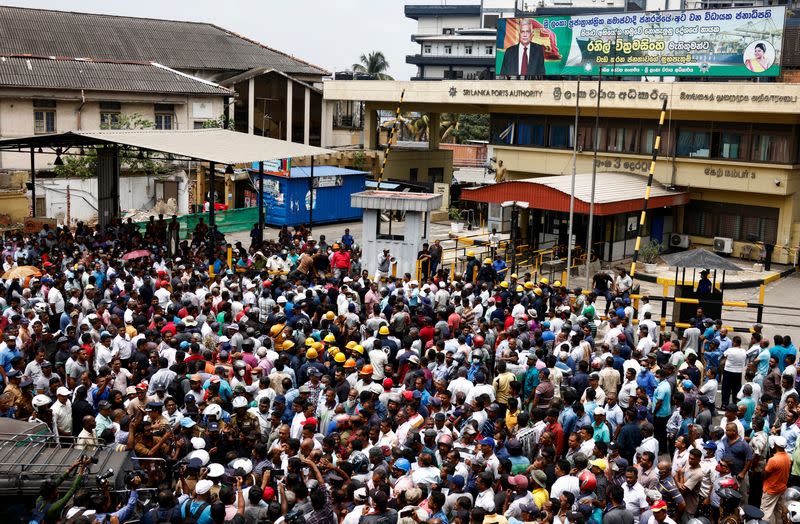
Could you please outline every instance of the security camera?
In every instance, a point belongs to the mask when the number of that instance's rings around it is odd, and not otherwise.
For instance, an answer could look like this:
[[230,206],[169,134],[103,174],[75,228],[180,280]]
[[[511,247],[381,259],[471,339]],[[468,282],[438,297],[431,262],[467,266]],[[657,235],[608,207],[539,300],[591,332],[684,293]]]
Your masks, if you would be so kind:
[[781,184],[781,180],[779,178],[775,178],[773,181],[776,187],[779,187]]

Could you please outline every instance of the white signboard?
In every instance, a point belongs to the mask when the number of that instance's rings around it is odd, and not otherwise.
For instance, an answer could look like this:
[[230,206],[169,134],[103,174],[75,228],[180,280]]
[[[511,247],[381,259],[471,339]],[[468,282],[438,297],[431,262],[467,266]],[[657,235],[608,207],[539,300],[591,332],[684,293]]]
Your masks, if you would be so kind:
[[199,119],[210,119],[214,118],[213,111],[212,103],[208,102],[192,102],[192,117]]

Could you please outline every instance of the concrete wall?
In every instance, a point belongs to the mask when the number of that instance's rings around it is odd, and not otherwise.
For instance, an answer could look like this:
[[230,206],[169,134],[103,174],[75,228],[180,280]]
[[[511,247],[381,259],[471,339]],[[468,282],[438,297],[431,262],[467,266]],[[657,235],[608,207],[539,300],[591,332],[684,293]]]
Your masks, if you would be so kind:
[[[208,119],[200,112],[201,108],[194,103],[205,104],[204,111],[211,119],[215,119],[223,113],[224,102],[222,97],[202,97],[172,96],[120,93],[90,93],[85,95],[86,102],[82,103],[80,92],[35,90],[20,92],[16,90],[3,90],[0,94],[0,138],[34,135],[34,117],[33,98],[56,100],[56,132],[64,132],[74,130],[95,130],[100,128],[100,101],[112,101],[121,103],[121,114],[130,115],[137,112],[148,120],[155,121],[154,103],[174,104],[173,129],[193,129],[195,121],[200,122]],[[30,169],[30,154],[26,153],[0,153],[0,168],[9,169]],[[45,153],[36,155],[36,168],[40,170],[52,169],[55,155]]]
[[451,28],[456,30],[461,29],[476,28],[480,28],[480,18],[477,16],[427,16],[419,17],[417,29],[414,34],[437,35],[441,35],[444,28]]
[[422,213],[416,212],[406,212],[403,227],[404,240],[380,240],[375,238],[377,230],[377,222],[380,218],[377,210],[365,208],[363,217],[362,230],[363,267],[369,271],[370,275],[374,275],[377,268],[378,257],[384,249],[389,249],[391,255],[397,258],[397,275],[400,276],[407,272],[411,274],[413,279],[416,272],[416,257],[423,243],[428,242],[427,236],[422,236],[423,230]]
[[[67,205],[67,186],[70,191],[70,216],[72,220],[87,220],[95,216],[97,212],[97,179],[37,178],[37,198],[46,197],[46,217],[62,219],[66,218]],[[137,176],[121,176],[120,181],[120,207],[121,213],[131,210],[152,208],[156,201],[156,180],[152,177],[141,175]],[[178,214],[184,214],[189,212],[189,192],[187,188],[188,179],[185,173],[181,172],[165,178],[178,180]]]

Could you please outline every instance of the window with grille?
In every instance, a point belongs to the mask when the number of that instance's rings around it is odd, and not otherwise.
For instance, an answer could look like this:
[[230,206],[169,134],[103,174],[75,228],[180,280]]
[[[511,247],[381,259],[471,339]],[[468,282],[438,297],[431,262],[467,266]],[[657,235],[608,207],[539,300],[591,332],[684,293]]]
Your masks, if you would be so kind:
[[767,207],[742,205],[692,200],[686,207],[685,229],[687,234],[709,237],[726,237],[741,241],[746,241],[750,238],[755,237],[764,242],[772,243],[776,242],[779,216],[779,209]]
[[34,130],[35,134],[56,133],[56,100],[33,100],[34,114]]
[[168,130],[175,128],[174,123],[175,113],[173,104],[154,104],[155,122],[155,129]]

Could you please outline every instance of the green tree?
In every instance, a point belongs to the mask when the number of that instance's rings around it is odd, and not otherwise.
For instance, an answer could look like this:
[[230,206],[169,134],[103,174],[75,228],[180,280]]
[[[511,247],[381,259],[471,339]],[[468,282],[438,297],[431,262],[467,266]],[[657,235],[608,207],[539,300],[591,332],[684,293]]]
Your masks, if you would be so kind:
[[[216,128],[225,129],[226,115],[222,113],[217,119],[203,121],[202,127],[207,129],[210,128]],[[227,118],[227,122],[228,124],[227,129],[235,130],[234,122],[233,118]]]
[[373,75],[380,80],[393,80],[393,78],[385,72],[389,70],[389,64],[384,55],[381,51],[372,51],[367,54],[363,54],[360,56],[359,63],[353,64],[352,68],[354,72],[367,73]]
[[456,129],[452,133],[457,143],[466,143],[467,141],[474,140],[489,141],[489,114],[460,114],[458,120],[458,124]]
[[[132,171],[142,171],[151,175],[157,175],[166,173],[168,169],[159,153],[143,152],[122,147],[120,148],[121,168]],[[97,160],[96,148],[90,148],[79,155],[64,155],[62,159],[64,163],[60,166],[54,166],[53,170],[59,177],[71,177],[90,178],[96,176]],[[100,129],[141,130],[154,128],[154,123],[138,113],[122,114],[116,119],[110,123],[102,123]]]

